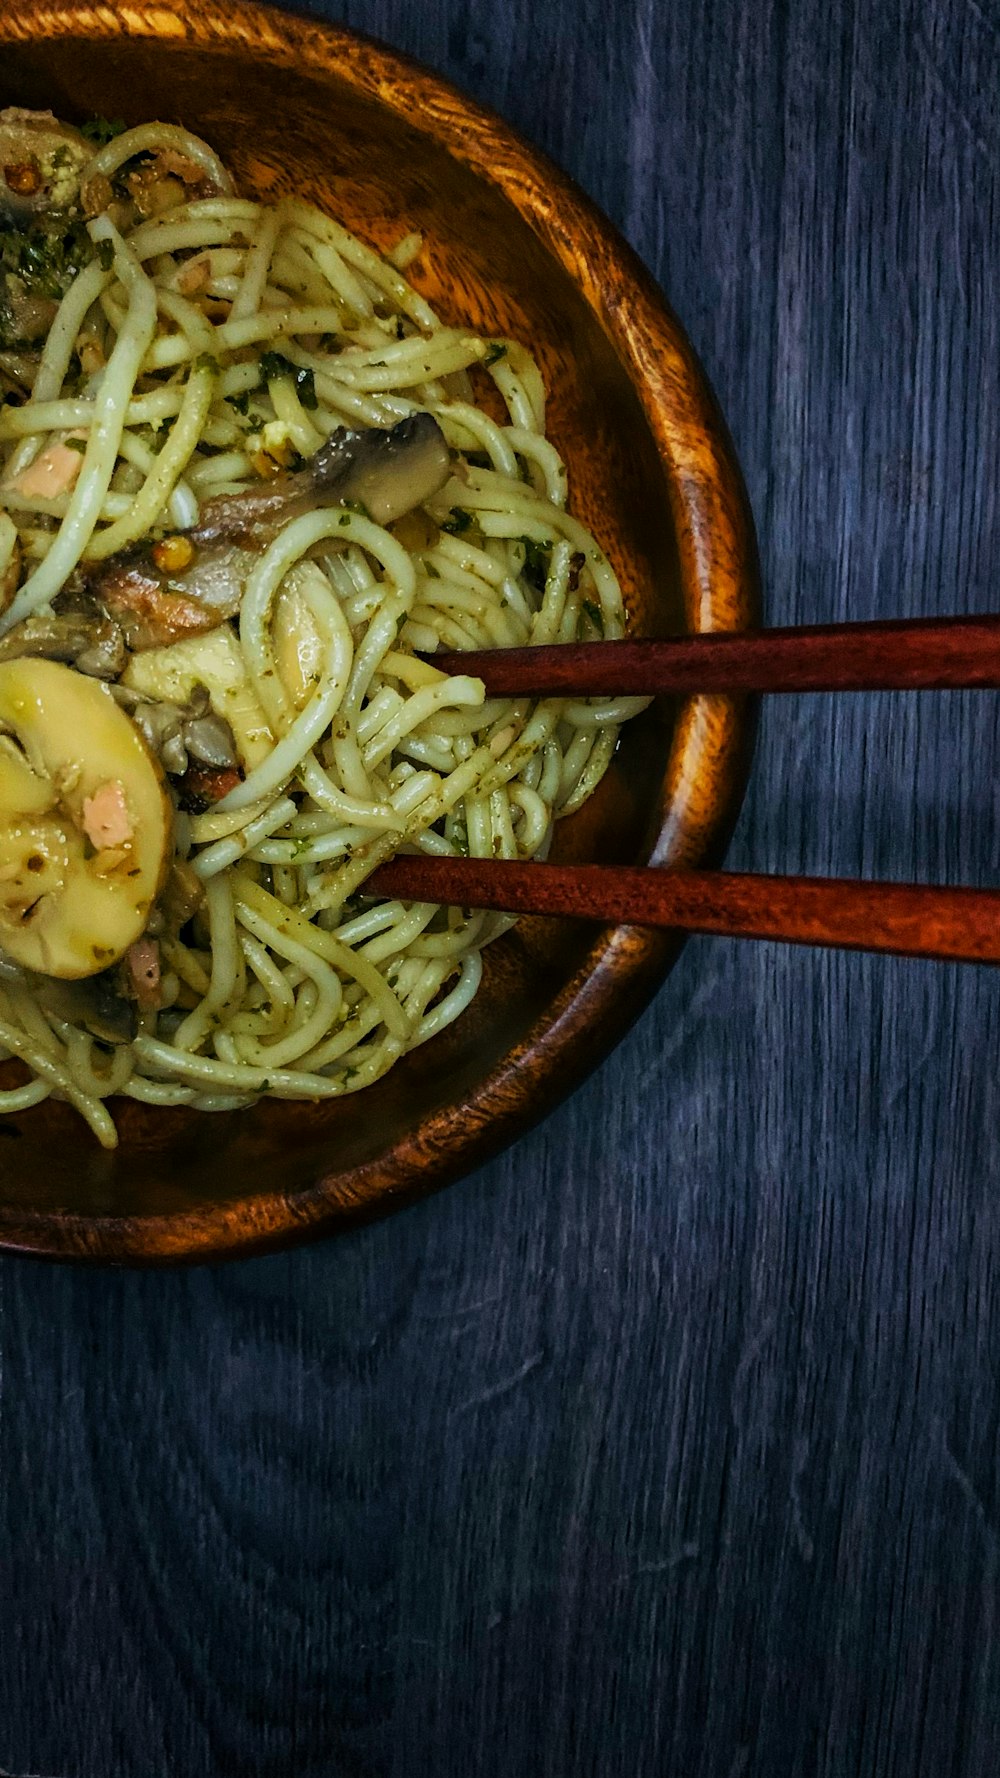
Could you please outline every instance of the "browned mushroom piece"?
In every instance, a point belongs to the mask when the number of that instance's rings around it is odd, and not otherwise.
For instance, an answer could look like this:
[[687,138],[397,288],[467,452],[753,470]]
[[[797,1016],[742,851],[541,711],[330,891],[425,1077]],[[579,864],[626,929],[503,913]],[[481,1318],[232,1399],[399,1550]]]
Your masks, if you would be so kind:
[[35,997],[44,1010],[70,1024],[81,1025],[100,1041],[112,1045],[128,1044],[135,1038],[138,1028],[138,1013],[135,1001],[124,994],[120,967],[116,966],[91,977],[70,981],[34,973],[28,978]]
[[0,661],[31,656],[73,664],[82,672],[96,678],[112,680],[121,672],[126,662],[126,648],[121,630],[111,619],[93,610],[94,609],[47,610],[24,620],[0,640]]
[[261,488],[251,488],[207,502],[195,527],[152,545],[139,544],[95,565],[87,574],[90,593],[120,626],[129,647],[137,652],[165,645],[214,628],[237,614],[248,573],[281,526],[303,513],[326,506],[355,504],[379,524],[387,524],[433,496],[447,480],[451,461],[443,433],[433,416],[421,413],[406,418],[390,429],[336,430],[301,470],[280,475]]

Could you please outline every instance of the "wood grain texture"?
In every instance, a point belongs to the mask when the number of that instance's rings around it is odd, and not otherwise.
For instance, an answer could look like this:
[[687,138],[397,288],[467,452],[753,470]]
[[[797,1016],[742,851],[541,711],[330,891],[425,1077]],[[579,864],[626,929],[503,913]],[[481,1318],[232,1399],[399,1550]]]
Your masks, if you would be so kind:
[[1000,963],[1000,892],[996,890],[721,871],[667,870],[657,868],[400,854],[378,867],[369,881],[374,893],[465,908],[485,908],[529,915],[554,915],[603,925],[618,922],[707,934],[991,964]]
[[1000,616],[937,618],[784,628],[734,634],[708,633],[680,638],[645,638],[437,653],[426,657],[443,672],[463,672],[482,679],[488,695],[526,693],[552,695],[692,693],[698,691],[735,693],[963,689],[1000,689]]
[[[444,1196],[338,1243],[234,1267],[163,1276],[77,1274],[7,1261],[0,1268],[0,1767],[58,1777],[455,1778],[994,1778],[1000,1737],[998,1395],[1000,1216],[998,984],[993,972],[697,939],[653,1006],[587,1088],[514,1150]],[[770,623],[988,610],[995,604],[1000,457],[995,415],[1000,237],[1000,14],[993,0],[671,0],[536,0],[353,0],[337,13],[442,67],[544,144],[625,227],[689,326],[728,415],[759,518]],[[766,704],[753,785],[729,858],[732,867],[994,883],[1000,869],[997,706],[988,693]]]

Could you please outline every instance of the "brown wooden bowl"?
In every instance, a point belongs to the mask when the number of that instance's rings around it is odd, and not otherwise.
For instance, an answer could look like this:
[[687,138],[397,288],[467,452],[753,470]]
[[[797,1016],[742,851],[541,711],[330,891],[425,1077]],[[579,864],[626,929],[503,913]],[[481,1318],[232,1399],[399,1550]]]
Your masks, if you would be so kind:
[[[343,30],[264,10],[244,0],[195,0],[118,9],[72,1],[8,0],[0,13],[0,103],[52,108],[61,116],[181,119],[215,145],[246,191],[262,196],[298,191],[383,248],[418,227],[428,243],[415,281],[447,319],[521,337],[537,351],[551,397],[551,431],[569,462],[572,506],[595,532],[621,577],[633,634],[746,627],[758,618],[758,585],[752,521],[724,425],[689,344],[646,271],[617,233],[566,177],[489,112],[395,53]],[[68,1107],[51,1101],[0,1124],[0,1247],[77,1260],[165,1262],[245,1253],[299,1239],[393,1207],[442,1185],[494,1153],[552,1108],[611,1048],[649,1000],[680,948],[674,935],[529,919],[487,952],[484,986],[469,1013],[359,1096],[323,1105],[272,1103],[227,1116],[118,1103],[121,1148],[104,1153]],[[626,729],[612,769],[592,802],[559,829],[554,857],[692,864],[719,858],[744,788],[753,712],[726,699],[702,697],[654,709]]]

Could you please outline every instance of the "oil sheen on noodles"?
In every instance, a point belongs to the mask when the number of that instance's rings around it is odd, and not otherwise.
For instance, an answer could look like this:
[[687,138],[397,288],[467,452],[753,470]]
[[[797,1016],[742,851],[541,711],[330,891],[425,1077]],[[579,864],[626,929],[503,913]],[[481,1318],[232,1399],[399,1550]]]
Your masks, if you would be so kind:
[[[185,806],[182,777],[169,777],[171,858],[195,892],[182,917],[157,905],[144,936],[155,982],[126,1041],[113,1042],[57,996],[52,1004],[29,969],[0,959],[0,1047],[28,1065],[30,1082],[0,1095],[0,1110],[20,1110],[50,1095],[72,1101],[105,1147],[116,1143],[109,1096],[222,1111],[270,1098],[321,1100],[361,1089],[461,1015],[479,988],[483,948],[512,922],[504,916],[364,899],[365,877],[399,847],[500,858],[545,856],[555,819],[579,807],[599,782],[636,700],[574,702],[485,699],[480,681],[440,674],[420,653],[622,635],[623,611],[618,579],[591,534],[566,510],[566,468],[545,433],[545,389],[527,346],[441,323],[403,274],[422,247],[413,236],[384,258],[306,202],[264,205],[239,197],[211,149],[178,127],[152,124],[114,136],[82,170],[83,220],[92,251],[61,293],[24,401],[0,407],[0,577],[10,588],[0,652],[26,621],[37,626],[72,583],[101,587],[100,570],[138,546],[196,531],[209,503],[265,486],[264,476],[301,470],[339,429],[389,431],[413,414],[433,415],[451,453],[444,483],[422,503],[383,523],[362,499],[303,502],[247,549],[240,608],[203,637],[132,650],[124,671],[104,675],[126,714],[203,688],[236,739],[240,771],[217,801]],[[158,203],[144,216],[120,200],[137,174],[164,171]],[[71,484],[51,491],[37,470],[67,448],[77,454]]]

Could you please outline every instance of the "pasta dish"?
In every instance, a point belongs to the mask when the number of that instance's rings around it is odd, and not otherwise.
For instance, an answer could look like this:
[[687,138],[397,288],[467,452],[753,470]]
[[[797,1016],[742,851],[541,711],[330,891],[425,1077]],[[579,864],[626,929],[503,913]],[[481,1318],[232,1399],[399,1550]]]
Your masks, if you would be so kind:
[[555,819],[576,810],[600,781],[636,700],[486,699],[481,681],[435,668],[435,651],[620,637],[625,623],[618,580],[595,539],[567,510],[567,471],[545,430],[545,389],[528,347],[441,322],[405,275],[423,247],[413,234],[384,257],[307,202],[243,199],[211,147],[175,124],[69,126],[44,113],[0,112],[0,1053],[26,1064],[28,1079],[0,1093],[0,1111],[20,1111],[52,1095],[72,1102],[105,1147],[116,1143],[110,1097],[225,1111],[268,1097],[317,1100],[359,1090],[456,1019],[478,991],[484,947],[512,923],[508,916],[366,897],[367,876],[398,849],[501,858],[545,856]]

